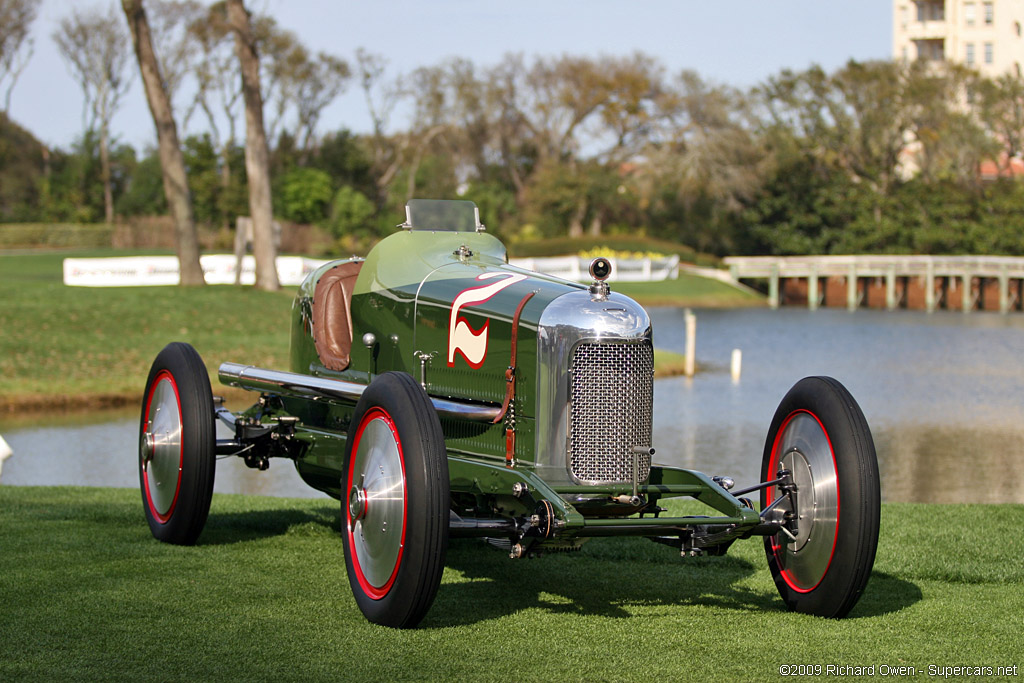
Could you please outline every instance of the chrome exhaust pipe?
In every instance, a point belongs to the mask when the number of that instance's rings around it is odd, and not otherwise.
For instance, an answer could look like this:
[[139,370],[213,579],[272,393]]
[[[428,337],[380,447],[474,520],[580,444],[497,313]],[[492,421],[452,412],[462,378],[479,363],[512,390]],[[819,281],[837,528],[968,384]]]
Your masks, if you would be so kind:
[[[355,403],[368,386],[353,382],[268,369],[228,362],[220,365],[218,372],[219,379],[222,384],[249,390],[305,399]],[[440,417],[481,422],[492,422],[501,411],[500,406],[483,405],[434,397],[429,397]]]

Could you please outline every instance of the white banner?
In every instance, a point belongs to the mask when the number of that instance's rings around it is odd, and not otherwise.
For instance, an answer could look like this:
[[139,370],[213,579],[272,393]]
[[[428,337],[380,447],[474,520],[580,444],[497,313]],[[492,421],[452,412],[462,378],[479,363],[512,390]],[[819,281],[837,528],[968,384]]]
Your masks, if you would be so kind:
[[2,470],[3,461],[13,455],[13,451],[1,435],[0,438],[0,470]]
[[[64,285],[96,287],[177,285],[179,282],[179,266],[177,256],[141,256],[136,257],[92,258],[66,258],[63,263]],[[207,284],[235,284],[236,256],[226,254],[202,255],[200,261]],[[299,285],[307,274],[327,261],[291,256],[283,256],[276,259],[276,266],[281,285]],[[255,281],[255,261],[253,256],[247,254],[242,261],[241,284],[252,285]]]

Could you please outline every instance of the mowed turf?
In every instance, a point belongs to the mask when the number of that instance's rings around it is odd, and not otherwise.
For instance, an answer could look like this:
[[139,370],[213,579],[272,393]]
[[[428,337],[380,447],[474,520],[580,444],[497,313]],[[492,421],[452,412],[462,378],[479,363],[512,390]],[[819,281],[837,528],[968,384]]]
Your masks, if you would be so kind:
[[222,286],[193,288],[165,287],[96,288],[68,287],[62,284],[62,259],[67,256],[112,256],[132,253],[104,251],[95,253],[0,255],[0,409],[43,407],[54,404],[72,408],[123,403],[124,398],[141,396],[152,359],[170,341],[186,341],[194,345],[215,373],[217,363],[228,360],[272,367],[286,367],[290,327],[289,311],[295,290],[270,293],[247,287]]
[[778,680],[780,665],[876,666],[913,666],[926,678],[929,666],[1019,666],[1024,665],[1024,545],[1024,505],[884,505],[878,559],[864,596],[847,620],[831,621],[786,612],[770,579],[760,540],[738,541],[725,557],[681,559],[675,550],[640,539],[591,539],[580,552],[515,561],[476,540],[453,540],[438,598],[418,630],[399,631],[368,624],[355,606],[345,574],[337,502],[216,495],[206,529],[195,547],[166,546],[150,537],[137,490],[0,487],[0,680],[428,680],[501,681]]

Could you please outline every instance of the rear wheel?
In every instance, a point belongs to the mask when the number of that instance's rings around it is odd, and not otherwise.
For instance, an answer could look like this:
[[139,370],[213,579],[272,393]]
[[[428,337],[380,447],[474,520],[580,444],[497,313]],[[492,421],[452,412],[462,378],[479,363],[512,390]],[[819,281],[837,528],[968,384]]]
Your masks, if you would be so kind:
[[407,373],[387,372],[375,378],[357,403],[346,447],[342,505],[343,537],[347,573],[357,604],[369,621],[397,628],[412,628],[423,618],[435,598],[443,572],[448,539],[449,493],[447,458],[441,426],[434,408],[424,390]]
[[762,481],[777,479],[779,471],[788,470],[795,485],[795,501],[778,486],[762,490],[761,499],[762,510],[775,503],[766,519],[786,520],[786,531],[764,539],[769,566],[780,595],[791,610],[832,618],[844,617],[857,602],[870,576],[877,544],[880,510],[879,480],[875,450],[868,425],[857,403],[839,382],[829,377],[808,377],[797,383],[786,395],[775,413],[766,441],[762,464]]
[[215,465],[215,432],[212,393],[206,369],[198,353],[188,344],[176,342],[168,345],[159,353],[150,370],[142,405],[139,450],[139,475],[145,514],[154,537],[165,542],[184,545],[194,544],[206,523],[212,495]]

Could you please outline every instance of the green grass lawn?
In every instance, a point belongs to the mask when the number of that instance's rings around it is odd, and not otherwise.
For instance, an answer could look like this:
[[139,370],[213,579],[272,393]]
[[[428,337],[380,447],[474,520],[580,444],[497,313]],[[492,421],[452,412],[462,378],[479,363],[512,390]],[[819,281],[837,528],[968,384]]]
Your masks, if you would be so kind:
[[453,541],[438,598],[418,630],[398,631],[367,624],[355,605],[345,575],[336,501],[215,495],[207,528],[196,547],[165,546],[150,537],[137,490],[0,487],[0,680],[336,680],[587,681],[690,680],[759,681],[778,679],[780,664],[887,666],[1023,666],[1024,592],[1024,505],[884,505],[877,563],[864,595],[847,620],[831,621],[786,612],[769,577],[760,540],[738,541],[725,557],[680,559],[674,550],[639,539],[593,539],[578,553],[515,561],[478,541]]
[[686,273],[680,273],[677,279],[653,282],[613,283],[612,289],[627,295],[646,306],[716,307],[764,306],[764,298],[747,290],[730,286],[713,279],[701,277]]
[[[68,256],[130,255],[109,251],[99,252],[12,254],[0,255],[0,405],[0,410],[21,410],[57,407],[88,408],[119,405],[139,399],[152,359],[169,341],[185,341],[193,344],[214,371],[220,362],[232,361],[274,368],[287,368],[290,310],[295,288],[275,293],[259,292],[250,287],[219,286],[199,288],[157,287],[96,288],[67,287],[62,284],[62,259]],[[755,297],[713,281],[683,275],[677,281],[616,286],[616,290],[637,296],[642,302],[716,305],[730,296],[751,299]],[[680,360],[664,355],[658,368],[677,369]],[[653,298],[660,290],[662,299]]]
[[[188,341],[212,364],[230,360],[272,367],[287,367],[290,306],[295,290],[269,293],[246,287],[221,286],[190,289],[175,287],[95,288],[67,287],[62,284],[62,259],[70,254],[0,255],[0,407],[62,404],[71,407],[92,407],[120,403],[128,395],[134,400],[141,395],[152,358],[170,341]],[[74,253],[78,256],[125,255],[125,252]]]

